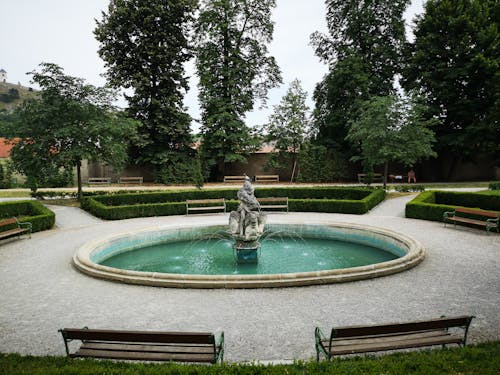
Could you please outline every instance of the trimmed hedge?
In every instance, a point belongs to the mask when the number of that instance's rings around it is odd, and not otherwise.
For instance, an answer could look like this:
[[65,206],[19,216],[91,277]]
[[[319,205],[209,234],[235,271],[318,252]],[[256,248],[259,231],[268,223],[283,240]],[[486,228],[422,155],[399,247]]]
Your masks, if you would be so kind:
[[457,206],[470,208],[474,208],[491,211],[500,211],[500,195],[489,195],[478,193],[450,192],[439,191],[425,191],[416,197],[406,205],[405,214],[406,218],[412,218],[436,221],[443,221],[443,213],[447,211],[453,211]]
[[[237,210],[238,202],[236,196],[238,188],[225,189],[189,190],[143,193],[103,195],[86,197],[81,201],[81,207],[96,216],[108,220],[117,220],[138,217],[178,215],[185,214],[185,199],[204,199],[225,198],[228,211]],[[381,189],[319,187],[291,188],[276,187],[256,189],[256,197],[289,197],[289,211],[318,212],[331,212],[357,214],[365,213],[385,199],[385,191]]]
[[[23,201],[5,202],[0,203],[0,219],[14,217],[18,217],[19,222],[32,222],[32,232],[36,232],[46,230],[52,228],[55,223],[55,214],[40,203],[32,200]],[[15,227],[15,223],[12,227],[3,227],[2,230],[7,230]]]
[[489,189],[492,190],[500,190],[500,181],[496,181],[498,182],[491,182],[489,185]]

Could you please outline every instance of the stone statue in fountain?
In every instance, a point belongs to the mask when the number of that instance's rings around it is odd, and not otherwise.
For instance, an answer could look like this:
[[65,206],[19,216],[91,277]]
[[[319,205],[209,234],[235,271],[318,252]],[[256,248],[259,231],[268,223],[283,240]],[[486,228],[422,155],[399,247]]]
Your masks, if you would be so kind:
[[245,181],[243,185],[238,191],[237,196],[240,201],[240,203],[237,211],[233,211],[230,213],[229,222],[230,232],[237,241],[237,246],[247,247],[248,243],[258,241],[263,232],[266,219],[266,215],[261,212],[259,203],[254,194],[254,190],[249,177],[245,175]]

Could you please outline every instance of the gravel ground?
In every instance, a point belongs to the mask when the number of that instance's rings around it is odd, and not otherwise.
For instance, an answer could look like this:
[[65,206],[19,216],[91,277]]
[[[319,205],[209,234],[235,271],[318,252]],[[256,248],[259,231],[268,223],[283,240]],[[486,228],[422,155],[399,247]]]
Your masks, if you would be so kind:
[[500,340],[500,235],[476,229],[445,227],[439,223],[403,218],[404,204],[413,196],[406,196],[386,201],[364,216],[314,213],[269,214],[268,222],[310,223],[351,222],[386,228],[407,234],[420,241],[429,253],[421,264],[406,272],[370,280],[331,285],[274,289],[234,290],[185,290],[127,285],[92,278],[78,272],[71,266],[71,259],[76,250],[88,240],[156,225],[174,226],[227,223],[227,215],[204,215],[145,218],[116,221],[101,221],[76,208],[54,207],[58,217],[56,229],[33,234],[32,239],[8,240],[0,244],[0,283],[3,287],[0,293],[0,352],[13,352],[36,355],[64,355],[64,344],[57,329],[64,327],[82,327],[138,330],[225,331],[226,343],[226,360],[231,361],[280,361],[292,359],[311,359],[314,355],[314,326],[327,330],[336,325],[369,324],[467,314],[475,315],[469,334],[470,342]]

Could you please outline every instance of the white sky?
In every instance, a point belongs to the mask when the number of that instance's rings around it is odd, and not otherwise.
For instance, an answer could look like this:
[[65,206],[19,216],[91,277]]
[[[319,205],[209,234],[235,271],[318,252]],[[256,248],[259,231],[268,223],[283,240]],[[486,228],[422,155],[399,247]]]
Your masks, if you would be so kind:
[[[97,54],[98,44],[94,37],[95,19],[101,19],[101,11],[106,10],[110,0],[0,0],[0,68],[6,69],[8,82],[30,86],[30,77],[25,74],[36,69],[41,62],[55,63],[62,67],[66,74],[83,78],[89,83],[98,86],[105,85],[105,80],[101,75],[104,71],[104,64]],[[275,57],[282,72],[283,84],[269,92],[268,106],[248,114],[246,121],[251,126],[264,124],[272,111],[272,106],[278,104],[285,93],[290,82],[296,78],[300,80],[304,89],[308,92],[308,105],[313,108],[312,94],[315,86],[327,71],[327,66],[320,62],[309,43],[309,36],[315,31],[326,31],[325,10],[324,0],[277,0],[277,6],[272,14],[275,25],[274,39],[269,47],[270,53]],[[194,73],[193,62],[187,66],[187,73],[190,77],[191,89],[185,97],[185,103],[191,116],[196,119],[200,118],[197,100],[197,79]],[[416,14],[421,14],[424,0],[412,0],[411,5],[405,14],[408,30]],[[193,124],[192,129],[197,130],[197,124]],[[118,104],[124,106],[124,100]]]

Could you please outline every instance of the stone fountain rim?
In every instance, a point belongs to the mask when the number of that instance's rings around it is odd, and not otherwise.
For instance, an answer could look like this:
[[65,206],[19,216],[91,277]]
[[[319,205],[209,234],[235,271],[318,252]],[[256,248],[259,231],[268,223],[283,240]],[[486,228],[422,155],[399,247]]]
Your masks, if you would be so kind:
[[[73,265],[80,271],[91,276],[108,280],[132,284],[151,286],[185,288],[256,288],[300,286],[336,283],[368,279],[394,274],[407,270],[417,265],[425,258],[426,252],[423,246],[416,240],[408,236],[385,228],[351,223],[330,222],[326,224],[306,224],[320,226],[354,230],[373,233],[378,236],[388,238],[399,243],[406,253],[404,256],[388,261],[364,266],[348,268],[307,272],[276,274],[250,275],[200,275],[131,271],[101,265],[91,260],[91,254],[97,248],[101,248],[107,243],[129,236],[154,232],[193,228],[191,225],[172,225],[151,227],[112,235],[98,239],[89,241],[79,248],[73,257]],[[197,225],[195,228],[206,228],[220,225]],[[301,222],[283,224],[286,225],[305,225]]]

